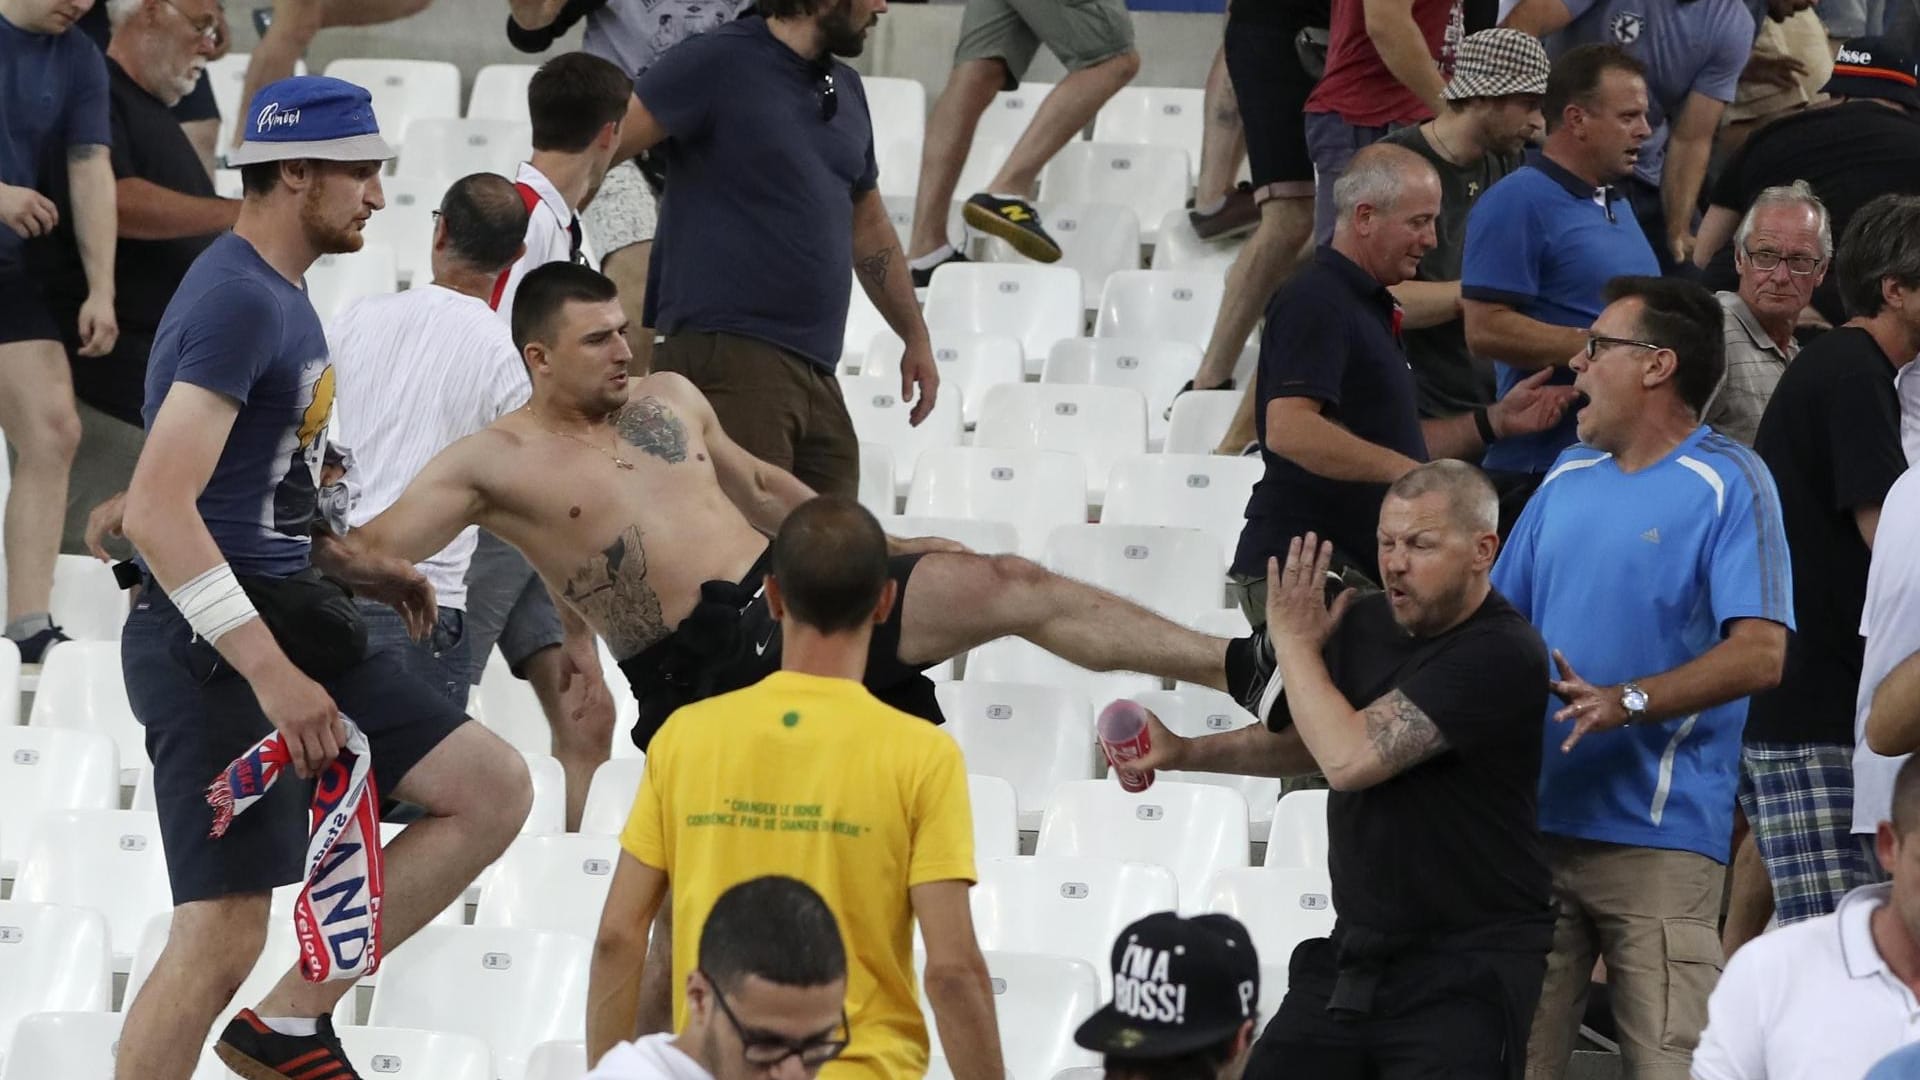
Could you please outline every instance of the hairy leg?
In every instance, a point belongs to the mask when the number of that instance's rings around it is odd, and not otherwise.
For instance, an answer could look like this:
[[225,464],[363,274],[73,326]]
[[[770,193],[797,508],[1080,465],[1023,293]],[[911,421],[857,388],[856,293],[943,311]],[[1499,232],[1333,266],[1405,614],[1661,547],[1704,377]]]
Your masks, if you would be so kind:
[[67,507],[68,482],[81,433],[65,351],[59,342],[42,340],[0,344],[0,430],[16,452],[5,516],[7,621],[29,614],[48,611],[54,568]]
[[1310,248],[1314,204],[1312,198],[1279,198],[1269,198],[1260,204],[1261,222],[1241,249],[1227,275],[1221,306],[1201,365],[1193,379],[1196,389],[1218,388],[1230,377],[1245,341],[1261,317],[1274,291],[1289,277]]
[[1099,108],[1136,76],[1141,62],[1138,53],[1130,50],[1094,65],[1070,73],[1043,99],[1032,120],[987,188],[990,192],[1032,197],[1041,169],[1070,140],[1091,122]]
[[1223,45],[1216,53],[1209,71],[1205,87],[1202,147],[1196,180],[1195,207],[1206,207],[1223,199],[1234,186],[1235,174],[1246,153],[1246,143],[1236,96],[1228,76]]
[[947,225],[948,210],[980,118],[1004,83],[1008,72],[1004,63],[996,59],[968,60],[955,65],[928,121],[908,254],[911,258],[927,254],[948,243]]
[[610,701],[603,708],[582,712],[576,697],[584,686],[571,693],[565,692],[566,677],[562,671],[563,652],[558,646],[539,650],[522,667],[550,724],[552,754],[561,762],[566,778],[566,830],[577,831],[594,771],[609,758],[615,716]]
[[116,1051],[115,1080],[187,1080],[193,1074],[212,1027],[255,965],[266,940],[271,893],[255,892],[181,904],[172,914],[167,944],[137,996],[129,1005]]

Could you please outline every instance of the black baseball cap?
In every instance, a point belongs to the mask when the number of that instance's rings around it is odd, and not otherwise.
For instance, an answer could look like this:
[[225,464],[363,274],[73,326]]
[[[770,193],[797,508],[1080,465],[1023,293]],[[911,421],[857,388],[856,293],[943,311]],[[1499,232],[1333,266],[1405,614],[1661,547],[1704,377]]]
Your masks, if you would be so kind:
[[1913,57],[1888,39],[1879,37],[1864,37],[1847,41],[1837,53],[1831,76],[1822,91],[1827,94],[1852,98],[1877,98],[1920,110],[1920,69]]
[[1119,1058],[1148,1059],[1174,1057],[1225,1042],[1256,1013],[1260,975],[1257,955],[1246,926],[1230,916],[1212,913],[1186,919],[1170,911],[1147,916],[1127,927],[1115,942],[1112,953],[1114,999],[1077,1028],[1074,1041],[1083,1048]]

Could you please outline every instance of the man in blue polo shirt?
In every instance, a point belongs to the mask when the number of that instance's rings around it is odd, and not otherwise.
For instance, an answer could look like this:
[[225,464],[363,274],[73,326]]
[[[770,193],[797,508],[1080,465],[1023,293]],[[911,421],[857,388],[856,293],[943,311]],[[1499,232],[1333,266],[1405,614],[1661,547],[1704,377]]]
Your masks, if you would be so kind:
[[1722,961],[1718,928],[1747,696],[1778,683],[1792,620],[1792,589],[1779,498],[1765,466],[1752,452],[1699,422],[1723,367],[1721,315],[1713,295],[1691,282],[1627,276],[1607,286],[1605,307],[1572,367],[1588,402],[1576,415],[1581,444],[1563,453],[1516,526],[1493,572],[1494,586],[1539,629],[1553,652],[1559,675],[1544,723],[1539,815],[1552,871],[1557,914],[1554,945],[1530,1041],[1528,1076],[1558,1078],[1566,1068],[1596,955],[1606,959],[1626,1077],[1684,1080]]
[[[1474,206],[1468,218],[1461,291],[1466,337],[1472,353],[1495,361],[1498,394],[1504,396],[1531,372],[1555,368],[1551,382],[1560,386],[1574,381],[1566,365],[1585,345],[1585,329],[1603,309],[1602,289],[1614,276],[1658,274],[1658,264],[1624,194],[1614,185],[1631,173],[1648,133],[1646,86],[1640,64],[1615,47],[1591,46],[1572,50],[1555,62],[1548,79],[1544,109],[1548,131],[1541,157],[1493,185]],[[1482,463],[1502,493],[1502,525],[1506,530],[1560,453],[1576,440],[1571,415],[1549,431],[1502,439],[1490,447]]]

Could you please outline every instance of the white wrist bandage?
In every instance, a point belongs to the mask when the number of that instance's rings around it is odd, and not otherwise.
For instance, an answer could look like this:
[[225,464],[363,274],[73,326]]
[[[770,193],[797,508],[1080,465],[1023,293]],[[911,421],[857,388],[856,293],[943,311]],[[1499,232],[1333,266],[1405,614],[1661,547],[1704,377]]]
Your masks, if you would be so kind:
[[223,561],[193,578],[171,593],[170,598],[197,635],[210,643],[216,643],[222,636],[259,616],[228,564]]

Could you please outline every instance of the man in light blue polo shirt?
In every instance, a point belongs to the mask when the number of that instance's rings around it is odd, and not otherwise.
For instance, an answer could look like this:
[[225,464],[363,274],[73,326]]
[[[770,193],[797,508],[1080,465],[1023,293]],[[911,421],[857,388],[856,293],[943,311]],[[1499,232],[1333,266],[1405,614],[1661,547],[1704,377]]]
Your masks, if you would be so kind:
[[[1462,269],[1462,302],[1468,347],[1476,355],[1494,360],[1499,396],[1536,370],[1555,366],[1554,384],[1572,383],[1569,360],[1585,346],[1585,329],[1604,307],[1603,288],[1614,276],[1658,274],[1658,264],[1624,195],[1614,185],[1631,172],[1648,132],[1646,87],[1640,64],[1616,48],[1596,46],[1572,50],[1555,63],[1548,79],[1544,109],[1548,130],[1542,155],[1490,187],[1469,213]],[[1504,438],[1490,447],[1482,463],[1502,493],[1502,526],[1505,531],[1559,454],[1576,440],[1572,414],[1542,433]]]
[[1554,946],[1530,1041],[1528,1076],[1559,1077],[1566,1068],[1596,956],[1605,957],[1627,1078],[1684,1080],[1722,961],[1718,925],[1747,696],[1778,682],[1792,619],[1791,574],[1777,493],[1765,466],[1751,451],[1699,422],[1723,367],[1721,316],[1714,297],[1696,284],[1632,276],[1610,283],[1587,345],[1574,359],[1575,385],[1590,399],[1576,419],[1581,443],[1563,453],[1518,523],[1493,573],[1494,586],[1539,629],[1554,654],[1559,676],[1545,721],[1539,814],[1552,871],[1557,915]]

